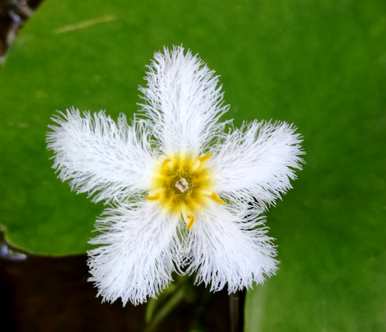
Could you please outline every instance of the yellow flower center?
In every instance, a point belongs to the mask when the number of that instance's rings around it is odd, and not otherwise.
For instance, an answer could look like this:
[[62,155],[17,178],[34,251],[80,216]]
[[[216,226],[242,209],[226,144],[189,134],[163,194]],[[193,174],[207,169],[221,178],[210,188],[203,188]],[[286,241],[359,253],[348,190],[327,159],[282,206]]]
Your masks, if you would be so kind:
[[167,212],[181,216],[190,230],[195,221],[196,212],[208,205],[209,199],[219,204],[224,204],[224,202],[213,190],[213,177],[211,171],[207,166],[207,162],[211,157],[210,153],[197,156],[185,153],[178,153],[161,158],[154,172],[151,189],[146,198],[151,201],[157,201]]

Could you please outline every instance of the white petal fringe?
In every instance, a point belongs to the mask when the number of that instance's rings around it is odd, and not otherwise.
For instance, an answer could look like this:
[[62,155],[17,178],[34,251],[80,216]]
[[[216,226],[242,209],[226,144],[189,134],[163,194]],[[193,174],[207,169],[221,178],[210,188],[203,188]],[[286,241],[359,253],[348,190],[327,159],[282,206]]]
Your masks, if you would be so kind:
[[219,118],[227,111],[228,107],[223,105],[223,95],[218,78],[201,60],[197,55],[192,55],[191,51],[186,51],[181,47],[177,47],[170,50],[165,48],[162,53],[156,53],[153,60],[149,66],[146,76],[147,86],[140,89],[143,95],[142,114],[152,122],[153,133],[159,140],[164,154],[187,151],[195,153],[200,153],[208,147],[213,138],[222,133],[226,123],[218,122]]
[[88,252],[89,258],[88,263],[92,277],[88,280],[93,282],[98,289],[98,293],[104,301],[113,302],[120,298],[124,306],[129,301],[136,305],[144,302],[150,297],[154,297],[172,281],[172,273],[175,269],[174,260],[179,255],[178,220],[160,213],[159,208],[154,204],[144,202],[141,206],[127,205],[122,205],[115,208],[108,209],[97,222],[97,230],[101,233],[89,243],[99,246]]
[[296,178],[295,171],[301,169],[303,152],[300,145],[302,141],[294,126],[284,122],[272,123],[259,122],[255,121],[231,132],[224,140],[222,144],[214,148],[214,158],[210,161],[215,178],[216,191],[232,201],[251,201],[255,200],[263,207],[273,203],[292,187],[290,181]]
[[54,152],[54,162],[53,166],[58,172],[59,178],[63,181],[68,181],[75,191],[87,193],[96,201],[120,201],[126,199],[131,194],[142,191],[148,188],[154,163],[154,159],[150,151],[149,134],[144,121],[134,122],[133,126],[128,126],[125,116],[121,114],[117,123],[103,112],[93,113],[86,112],[82,114],[77,109],[73,108],[53,118],[55,124],[50,126],[50,130],[47,136],[48,147]]
[[188,245],[190,253],[190,263],[187,272],[196,275],[196,284],[202,283],[210,287],[210,291],[218,291],[226,287],[229,293],[233,293],[245,288],[249,288],[255,283],[261,283],[268,277],[274,274],[277,268],[277,263],[275,259],[276,251],[271,238],[267,236],[267,230],[262,216],[257,215],[257,210],[252,206],[239,204],[239,206],[227,207],[212,204],[209,208],[201,213],[197,221],[193,226],[188,238]]

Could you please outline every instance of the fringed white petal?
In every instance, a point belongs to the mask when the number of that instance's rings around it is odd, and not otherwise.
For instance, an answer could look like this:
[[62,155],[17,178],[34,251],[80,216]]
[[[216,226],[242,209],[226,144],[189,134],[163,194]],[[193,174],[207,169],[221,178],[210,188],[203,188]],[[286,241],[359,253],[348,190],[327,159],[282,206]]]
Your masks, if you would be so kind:
[[172,273],[175,269],[173,261],[178,254],[178,219],[163,215],[155,204],[145,203],[139,206],[122,205],[118,207],[109,209],[97,222],[98,230],[102,233],[89,243],[99,246],[88,252],[89,258],[88,263],[92,277],[88,280],[93,282],[98,289],[98,296],[102,297],[104,301],[113,302],[120,298],[124,306],[129,301],[136,305],[144,302],[150,297],[156,296],[172,279]]
[[237,204],[237,207],[213,205],[201,213],[189,233],[188,244],[190,251],[190,265],[186,273],[196,273],[196,284],[204,283],[212,291],[218,291],[226,287],[229,293],[233,293],[244,288],[249,288],[255,283],[262,283],[268,277],[275,273],[278,264],[275,258],[276,252],[271,240],[267,235],[263,217],[256,215],[256,209],[250,208],[245,204]]
[[141,89],[144,101],[142,107],[143,114],[152,121],[153,132],[160,142],[163,152],[167,154],[179,151],[187,151],[198,153],[205,149],[214,137],[223,131],[225,123],[218,123],[219,117],[227,111],[227,107],[223,105],[222,100],[223,94],[216,75],[202,61],[198,56],[194,55],[180,47],[176,47],[171,50],[165,48],[162,53],[156,53],[152,62],[148,67],[148,71],[146,76],[147,86]]
[[127,123],[126,119],[122,114],[116,122],[103,112],[95,113],[86,112],[82,114],[76,109],[72,108],[54,118],[55,125],[51,125],[47,138],[48,146],[54,153],[54,167],[62,181],[69,181],[74,190],[87,193],[97,201],[119,201],[127,198],[129,194],[142,191],[148,188],[154,161],[150,151],[150,145],[148,139],[149,134],[144,122],[136,122],[130,127]]
[[236,129],[227,136],[222,144],[216,147],[211,164],[214,170],[216,186],[216,191],[226,198],[238,201],[247,201],[256,200],[263,207],[273,202],[292,187],[290,181],[296,178],[295,171],[301,168],[302,162],[301,137],[296,131],[295,127],[284,122],[273,123],[253,122],[248,125],[244,125],[240,130]]

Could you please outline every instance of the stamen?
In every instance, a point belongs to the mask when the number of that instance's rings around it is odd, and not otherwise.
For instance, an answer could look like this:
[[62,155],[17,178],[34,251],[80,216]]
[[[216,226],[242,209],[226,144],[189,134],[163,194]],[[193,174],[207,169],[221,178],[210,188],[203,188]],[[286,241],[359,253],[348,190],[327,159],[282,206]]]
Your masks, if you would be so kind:
[[209,153],[205,153],[199,156],[198,159],[199,161],[203,163],[207,161],[212,157],[212,153],[208,152]]
[[193,171],[197,171],[201,166],[202,162],[198,159],[194,161],[192,168]]
[[162,162],[162,164],[161,169],[164,170],[170,166],[170,164],[171,160],[169,158],[165,158]]
[[212,157],[212,154],[210,153],[205,153],[201,155],[194,161],[192,168],[193,171],[197,171],[202,165],[203,164],[207,161]]
[[151,191],[145,198],[150,201],[155,201],[159,200],[161,196],[159,192],[155,191]]
[[213,201],[221,205],[224,205],[225,203],[225,202],[217,193],[213,192],[211,192],[209,196]]
[[194,215],[188,215],[187,217],[188,223],[187,221],[187,226],[188,230],[191,230],[192,227],[195,222],[195,218]]
[[193,213],[189,211],[189,209],[185,207],[183,207],[182,210],[182,216],[185,222],[188,229],[189,230],[190,230],[195,222],[195,217]]
[[187,153],[177,153],[161,157],[153,177],[151,188],[146,197],[147,200],[154,201],[168,212],[177,215],[185,223],[187,228],[191,229],[196,219],[197,213],[204,208],[210,199],[218,204],[225,204],[224,200],[216,193],[213,191],[214,187],[213,175],[210,166],[205,164],[213,155],[208,152],[198,156]]

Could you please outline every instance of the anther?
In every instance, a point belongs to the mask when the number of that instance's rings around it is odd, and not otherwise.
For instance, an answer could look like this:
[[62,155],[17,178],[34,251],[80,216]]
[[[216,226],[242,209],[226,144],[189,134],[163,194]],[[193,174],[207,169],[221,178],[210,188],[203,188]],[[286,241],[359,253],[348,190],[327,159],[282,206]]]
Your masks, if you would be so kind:
[[205,153],[199,156],[198,159],[199,161],[203,163],[207,161],[212,157],[212,153],[208,152],[209,153]]
[[187,226],[188,230],[191,230],[192,227],[195,222],[195,218],[194,215],[188,215],[187,218]]
[[184,207],[182,209],[182,217],[189,231],[192,227],[195,222],[195,216],[188,208]]
[[194,165],[192,167],[193,171],[197,171],[202,165],[203,164],[207,162],[212,156],[213,155],[209,152],[207,153],[205,153],[199,156],[198,157],[193,164]]
[[225,202],[217,193],[213,192],[211,192],[209,196],[213,201],[221,205],[225,204]]
[[149,201],[154,201],[159,200],[161,196],[159,192],[160,191],[150,191],[148,195],[145,198]]

